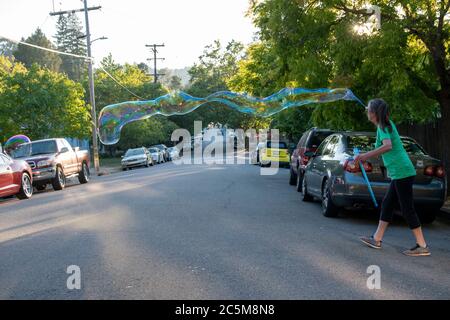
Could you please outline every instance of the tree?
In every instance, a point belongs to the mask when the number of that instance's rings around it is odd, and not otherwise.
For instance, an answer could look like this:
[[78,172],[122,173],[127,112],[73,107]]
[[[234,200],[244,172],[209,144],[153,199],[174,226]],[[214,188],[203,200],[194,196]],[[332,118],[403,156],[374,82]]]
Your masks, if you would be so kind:
[[[60,15],[56,25],[57,32],[55,36],[57,47],[59,51],[85,56],[87,51],[85,42],[84,40],[85,36],[83,33],[83,26],[75,13],[71,13],[67,15]],[[70,79],[77,81],[81,80],[85,72],[86,63],[83,59],[64,55],[60,57],[62,60],[61,71],[66,73]]]
[[168,86],[171,90],[181,90],[182,88],[181,78],[175,75],[173,75],[170,79]]
[[[14,56],[17,60],[22,62],[27,68],[31,67],[34,62],[41,66],[47,68],[52,71],[59,72],[62,61],[58,54],[31,47],[21,44],[19,44],[16,51],[14,51]],[[22,39],[22,41],[43,47],[51,49],[57,49],[39,28],[34,32],[31,36],[26,39]]]
[[[335,0],[317,1],[280,0],[252,1],[249,10],[255,24],[260,30],[260,37],[262,41],[269,44],[280,61],[280,77],[294,81],[300,86],[309,87],[349,87],[364,100],[379,96],[385,98],[391,106],[392,114],[395,121],[408,123],[435,120],[440,121],[444,130],[441,137],[450,136],[450,88],[449,39],[450,27],[448,22],[450,1],[418,0],[375,0],[370,2],[381,7],[382,21],[381,29],[371,33],[356,34],[354,27],[365,23],[369,15],[364,7],[365,1]],[[314,109],[313,119],[316,124],[323,125],[331,124],[336,128],[361,128],[369,125],[366,120],[362,108],[357,109],[349,103],[337,103],[332,106],[321,105]],[[450,167],[450,147],[443,137],[441,142],[442,154],[446,167]]]
[[53,72],[34,63],[28,70],[23,65],[12,60],[0,57],[0,129],[0,139],[4,140],[13,135],[21,133],[25,134],[32,139],[38,139],[52,137],[64,137],[85,138],[89,136],[90,126],[89,111],[84,102],[84,91],[81,85],[67,78],[64,74]]
[[150,73],[149,72],[149,68],[147,64],[143,62],[142,62],[138,64],[137,63],[137,67],[146,74]]
[[5,56],[9,57],[13,56],[13,52],[18,49],[16,44],[5,39],[0,39],[0,56]]

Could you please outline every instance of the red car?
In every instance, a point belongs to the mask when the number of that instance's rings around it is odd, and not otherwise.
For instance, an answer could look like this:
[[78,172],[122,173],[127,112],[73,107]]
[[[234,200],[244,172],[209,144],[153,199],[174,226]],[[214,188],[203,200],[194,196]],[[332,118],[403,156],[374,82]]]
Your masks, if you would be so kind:
[[20,199],[28,199],[32,196],[33,192],[32,179],[32,170],[28,163],[24,161],[18,160],[14,160],[8,156],[4,154],[0,153],[0,197],[3,197],[15,195]]

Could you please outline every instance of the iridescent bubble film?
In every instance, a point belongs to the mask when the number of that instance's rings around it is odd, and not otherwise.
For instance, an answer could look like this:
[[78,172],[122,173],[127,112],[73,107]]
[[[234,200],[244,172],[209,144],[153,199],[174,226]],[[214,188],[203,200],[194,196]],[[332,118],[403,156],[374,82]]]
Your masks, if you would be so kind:
[[179,115],[190,113],[206,103],[217,102],[222,103],[238,111],[245,113],[263,117],[269,117],[285,109],[313,103],[320,103],[331,102],[339,100],[353,100],[363,104],[349,89],[315,89],[293,88],[286,88],[266,98],[257,98],[245,94],[223,91],[212,94],[204,98],[193,97],[186,93],[178,91],[162,96],[154,100],[144,101],[132,101],[109,105],[102,109],[99,116],[99,136],[102,143],[106,145],[116,144],[120,138],[120,132],[125,125],[134,121],[143,120],[158,114],[166,116]]
[[20,145],[26,143],[30,143],[31,141],[27,136],[23,135],[15,135],[7,140],[4,146],[4,149],[7,150],[13,150],[19,146]]

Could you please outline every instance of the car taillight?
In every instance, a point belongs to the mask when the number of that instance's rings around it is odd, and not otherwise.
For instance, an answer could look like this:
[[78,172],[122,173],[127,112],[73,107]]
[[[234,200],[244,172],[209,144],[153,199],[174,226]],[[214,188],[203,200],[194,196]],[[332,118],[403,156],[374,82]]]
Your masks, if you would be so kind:
[[442,166],[438,166],[435,171],[436,176],[440,178],[444,178],[446,174],[445,170]]
[[427,166],[424,170],[424,174],[428,176],[434,176],[440,178],[444,178],[446,174],[445,171],[445,169],[441,166]]
[[[346,160],[345,164],[344,165],[344,170],[351,173],[356,173],[361,172],[360,165],[354,161],[352,160]],[[363,166],[365,171],[368,173],[372,172],[373,168],[372,164],[368,162],[363,162]]]

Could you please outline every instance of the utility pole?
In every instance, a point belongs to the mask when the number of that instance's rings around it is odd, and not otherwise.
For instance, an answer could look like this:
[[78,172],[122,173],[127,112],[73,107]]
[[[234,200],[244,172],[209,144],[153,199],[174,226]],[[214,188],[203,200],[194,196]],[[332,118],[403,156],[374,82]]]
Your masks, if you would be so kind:
[[146,47],[151,47],[154,55],[154,57],[152,58],[146,59],[150,61],[153,60],[154,62],[154,72],[153,70],[154,78],[154,83],[157,83],[158,77],[165,74],[158,74],[157,69],[157,60],[165,60],[165,58],[157,58],[157,52],[158,54],[157,48],[160,47],[165,47],[165,45],[163,44],[161,45],[154,44],[150,45],[146,45]]
[[93,74],[93,66],[91,50],[91,41],[89,23],[89,18],[88,11],[101,9],[101,6],[91,7],[89,8],[87,4],[87,0],[83,0],[84,4],[84,9],[67,10],[69,11],[50,12],[50,16],[60,15],[73,13],[78,12],[85,12],[86,35],[87,43],[88,65],[88,73],[90,94],[91,110],[91,114],[93,122],[92,134],[93,152],[93,156],[95,171],[98,176],[100,169],[98,148],[97,125],[97,119],[95,101],[94,79]]

